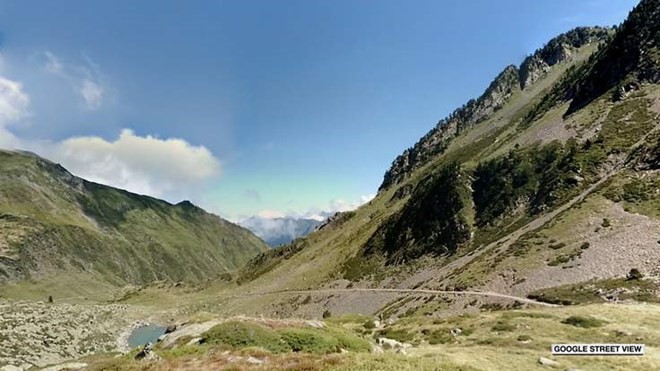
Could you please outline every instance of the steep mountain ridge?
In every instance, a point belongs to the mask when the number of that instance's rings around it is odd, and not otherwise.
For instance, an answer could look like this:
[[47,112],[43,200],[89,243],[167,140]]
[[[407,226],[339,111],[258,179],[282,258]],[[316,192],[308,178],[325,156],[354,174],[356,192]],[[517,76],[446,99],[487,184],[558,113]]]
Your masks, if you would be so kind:
[[[572,53],[569,58],[538,74],[532,85],[521,81],[514,66],[496,78],[506,88],[489,91],[513,93],[498,109],[482,117],[460,108],[463,119],[446,119],[394,162],[375,200],[275,254],[260,255],[243,269],[240,290],[263,291],[286,289],[364,287],[491,290],[495,292],[525,295],[561,284],[572,284],[593,280],[596,289],[602,280],[621,278],[633,267],[649,275],[656,274],[660,254],[656,246],[660,236],[660,175],[657,171],[657,143],[660,114],[660,88],[649,80],[618,98],[615,93],[617,84],[568,115],[571,100],[558,99],[537,114],[533,114],[551,94],[572,79],[576,71],[592,71],[596,65],[617,65],[616,54],[603,52],[636,27],[656,29],[652,0],[646,0],[634,9],[631,18],[615,31],[597,28],[579,43],[585,32],[577,31],[560,43],[545,46],[559,57],[550,59],[541,48],[534,60],[544,60],[548,65]],[[399,300],[396,296],[369,296],[348,293],[319,299],[316,305],[294,305],[280,298],[244,299],[239,307],[246,311],[257,302],[282,314],[327,308],[334,313],[386,311],[390,315],[409,313],[433,313],[450,308],[478,308],[485,301],[456,298],[438,301]],[[453,178],[460,182],[441,182],[437,176],[454,163],[460,165]],[[473,101],[465,107],[478,107]]]
[[21,152],[0,151],[0,282],[16,282],[28,279],[36,281],[87,275],[90,281],[101,281],[115,285],[144,284],[157,280],[197,282],[213,278],[224,272],[238,268],[250,258],[266,249],[266,245],[249,231],[208,213],[187,201],[174,205],[161,200],[86,181],[71,174],[61,166],[32,154]]
[[610,32],[608,28],[594,27],[580,27],[555,37],[544,46],[525,59],[519,67],[512,65],[507,66],[491,83],[482,95],[478,98],[470,101],[441,121],[412,147],[407,149],[395,159],[390,168],[385,174],[383,182],[379,188],[381,190],[401,181],[412,172],[427,163],[430,159],[446,150],[451,140],[462,132],[481,122],[498,110],[519,90],[528,89],[549,72],[552,67],[570,60],[576,51],[592,43],[606,40]]

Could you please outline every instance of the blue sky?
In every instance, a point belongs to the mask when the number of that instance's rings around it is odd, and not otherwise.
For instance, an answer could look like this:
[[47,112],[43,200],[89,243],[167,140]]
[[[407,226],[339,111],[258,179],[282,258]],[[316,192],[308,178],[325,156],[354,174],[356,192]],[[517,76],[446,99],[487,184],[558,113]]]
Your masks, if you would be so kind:
[[516,64],[555,35],[581,25],[611,25],[620,23],[637,1],[622,0],[552,1],[458,1],[234,1],[0,1],[0,30],[3,45],[0,72],[5,96],[0,101],[0,132],[0,145],[30,149],[61,162],[75,173],[95,180],[175,201],[185,198],[232,219],[259,213],[270,215],[342,209],[356,206],[375,192],[392,160],[436,124],[438,120],[469,99],[478,96],[497,73],[509,64]]

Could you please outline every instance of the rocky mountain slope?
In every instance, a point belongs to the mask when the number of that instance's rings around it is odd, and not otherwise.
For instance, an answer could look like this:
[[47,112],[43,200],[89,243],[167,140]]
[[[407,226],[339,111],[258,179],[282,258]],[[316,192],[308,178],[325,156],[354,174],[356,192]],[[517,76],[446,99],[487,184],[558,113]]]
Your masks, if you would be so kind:
[[[660,142],[660,88],[657,84],[660,0],[643,0],[621,26],[614,29],[578,28],[557,37],[523,61],[520,67],[510,66],[500,73],[481,96],[458,109],[397,158],[386,174],[376,198],[356,211],[344,215],[318,231],[278,251],[270,251],[255,258],[243,270],[235,290],[268,291],[317,288],[374,287],[491,291],[538,297],[542,290],[589,282],[594,291],[604,292],[633,268],[643,273],[654,288],[660,274],[660,169],[657,161]],[[244,311],[256,305],[281,314],[313,313],[317,311],[401,314],[414,313],[436,314],[449,308],[468,310],[491,304],[479,299],[449,298],[440,302],[386,295],[368,295],[347,293],[296,301],[277,296],[245,298],[237,308]],[[496,305],[512,305],[505,301]]]
[[206,212],[187,201],[174,205],[161,200],[86,181],[73,175],[57,164],[28,153],[0,151],[0,283],[23,281],[63,282],[61,284],[89,285],[93,282],[101,282],[114,286],[129,284],[143,284],[157,280],[188,281],[198,282],[216,277],[222,273],[240,267],[250,258],[267,249],[266,245],[249,231]]

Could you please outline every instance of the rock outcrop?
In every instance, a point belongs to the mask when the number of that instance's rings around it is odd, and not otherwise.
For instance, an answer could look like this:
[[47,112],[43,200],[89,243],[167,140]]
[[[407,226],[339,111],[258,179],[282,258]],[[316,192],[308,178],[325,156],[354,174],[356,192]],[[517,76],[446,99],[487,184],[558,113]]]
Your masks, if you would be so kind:
[[394,160],[389,170],[385,173],[383,182],[378,190],[385,189],[404,180],[411,173],[445,150],[453,138],[492,116],[492,114],[504,106],[517,91],[528,88],[541,78],[554,66],[570,59],[575,50],[593,42],[605,40],[611,32],[609,28],[595,27],[580,27],[558,36],[524,60],[520,67],[509,65],[494,79],[485,91],[479,98],[471,100],[441,121],[412,147],[407,149]]

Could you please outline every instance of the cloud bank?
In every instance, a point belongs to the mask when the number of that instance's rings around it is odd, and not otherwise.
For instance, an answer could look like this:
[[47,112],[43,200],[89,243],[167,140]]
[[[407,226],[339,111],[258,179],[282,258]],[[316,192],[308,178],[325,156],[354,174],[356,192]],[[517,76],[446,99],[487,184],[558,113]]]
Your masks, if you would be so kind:
[[[195,146],[182,139],[174,138],[161,139],[150,135],[139,136],[129,129],[122,130],[116,140],[111,141],[95,136],[75,137],[59,141],[36,141],[20,138],[13,134],[10,127],[29,115],[28,108],[30,100],[20,83],[0,76],[0,148],[30,150],[54,161],[61,163],[74,174],[93,181],[129,190],[133,192],[160,197],[164,197],[171,193],[176,194],[182,189],[188,188],[220,173],[220,162],[205,146]],[[55,73],[62,68],[56,61],[51,61],[46,67]],[[94,92],[89,98],[94,99]]]

